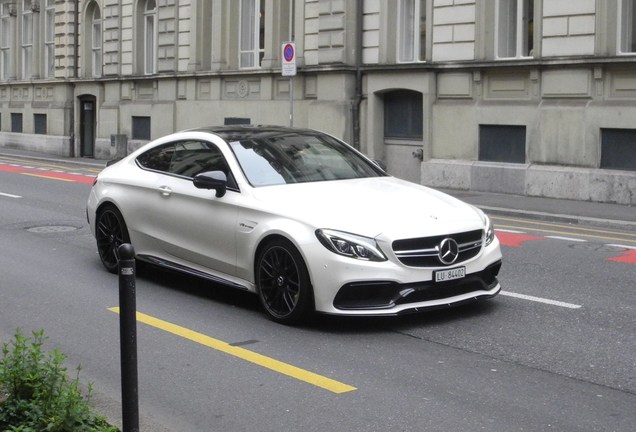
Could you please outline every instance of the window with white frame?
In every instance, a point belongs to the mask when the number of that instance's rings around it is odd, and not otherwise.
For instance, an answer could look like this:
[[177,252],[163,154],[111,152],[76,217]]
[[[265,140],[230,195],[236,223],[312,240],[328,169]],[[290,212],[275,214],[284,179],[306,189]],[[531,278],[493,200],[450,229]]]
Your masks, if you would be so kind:
[[398,62],[411,62],[424,61],[426,57],[426,0],[400,0],[398,15]]
[[260,67],[264,54],[265,15],[264,0],[241,0],[240,23],[240,41],[239,68],[255,68]]
[[495,34],[496,42],[496,54],[497,58],[521,58],[533,56],[533,28],[534,0],[497,0],[495,13],[496,21],[496,30]]
[[144,74],[152,74],[156,72],[156,53],[157,39],[156,35],[157,29],[157,6],[155,0],[147,0],[145,5],[144,18]]
[[32,0],[23,0],[22,5],[22,74],[22,78],[26,79],[32,77],[33,51],[33,19]]
[[618,39],[619,53],[636,53],[636,9],[634,6],[634,0],[619,0],[618,17],[619,26],[618,27]]
[[98,77],[102,75],[102,21],[99,6],[95,3],[91,18],[91,51],[92,73],[93,77]]
[[0,6],[0,79],[5,80],[10,77],[11,57],[11,45],[12,41],[11,20],[11,12],[9,3],[2,3]]
[[44,77],[50,78],[54,77],[55,57],[55,0],[46,0],[45,19],[45,63],[44,61],[45,69]]

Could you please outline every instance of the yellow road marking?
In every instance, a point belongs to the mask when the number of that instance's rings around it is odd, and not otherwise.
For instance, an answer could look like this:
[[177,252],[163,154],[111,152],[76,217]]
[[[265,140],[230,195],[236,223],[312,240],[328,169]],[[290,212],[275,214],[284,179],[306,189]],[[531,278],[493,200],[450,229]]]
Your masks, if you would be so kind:
[[44,175],[37,174],[31,173],[22,172],[19,174],[35,177],[49,179],[63,181],[69,182],[73,182],[74,180],[67,179],[56,177]]
[[[139,312],[136,313],[137,321],[165,331],[222,352],[296,379],[330,391],[337,394],[340,394],[357,390],[357,388],[302,369],[291,365],[237,346],[233,346],[226,342],[219,340],[180,326],[167,322]],[[119,307],[108,308],[111,312],[119,313]]]

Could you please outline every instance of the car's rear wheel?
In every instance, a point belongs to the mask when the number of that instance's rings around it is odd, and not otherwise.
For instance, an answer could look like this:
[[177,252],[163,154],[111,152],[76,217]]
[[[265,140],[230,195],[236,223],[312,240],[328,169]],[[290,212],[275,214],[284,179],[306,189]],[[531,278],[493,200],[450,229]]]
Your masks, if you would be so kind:
[[274,321],[286,324],[293,324],[307,319],[313,310],[313,293],[307,268],[298,250],[289,241],[278,239],[268,243],[259,253],[256,262],[256,283],[261,302],[266,312]]
[[105,268],[112,273],[117,273],[118,269],[119,259],[118,249],[120,245],[130,242],[128,231],[123,217],[117,208],[109,204],[98,212],[96,222],[96,233],[97,247],[100,258]]

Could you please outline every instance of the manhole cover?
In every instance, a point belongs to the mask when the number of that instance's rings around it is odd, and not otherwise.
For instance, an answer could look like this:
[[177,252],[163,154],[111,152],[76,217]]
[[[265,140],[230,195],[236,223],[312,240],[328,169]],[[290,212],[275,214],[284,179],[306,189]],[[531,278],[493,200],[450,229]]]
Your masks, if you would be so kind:
[[72,226],[40,226],[36,227],[28,228],[27,231],[34,233],[40,234],[44,234],[59,233],[68,232],[77,230],[77,228]]

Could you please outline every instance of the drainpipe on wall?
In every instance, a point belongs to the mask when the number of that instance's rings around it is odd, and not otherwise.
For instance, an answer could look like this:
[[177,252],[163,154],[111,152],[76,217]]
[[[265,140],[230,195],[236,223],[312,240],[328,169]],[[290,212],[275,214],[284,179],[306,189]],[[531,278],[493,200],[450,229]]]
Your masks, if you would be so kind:
[[[78,78],[79,40],[78,41],[79,31],[78,27],[79,25],[79,0],[74,0],[74,28],[73,69],[72,78],[74,79]],[[76,84],[74,80],[71,80],[72,91],[71,100],[71,109],[69,118],[70,128],[70,157],[75,157],[75,119],[76,101],[75,92]]]
[[362,100],[362,72],[361,68],[362,62],[362,44],[363,22],[363,0],[357,0],[356,7],[356,18],[355,67],[355,93],[352,110],[353,134],[353,144],[355,149],[360,149],[361,145],[360,140],[361,131],[360,122],[360,107]]

